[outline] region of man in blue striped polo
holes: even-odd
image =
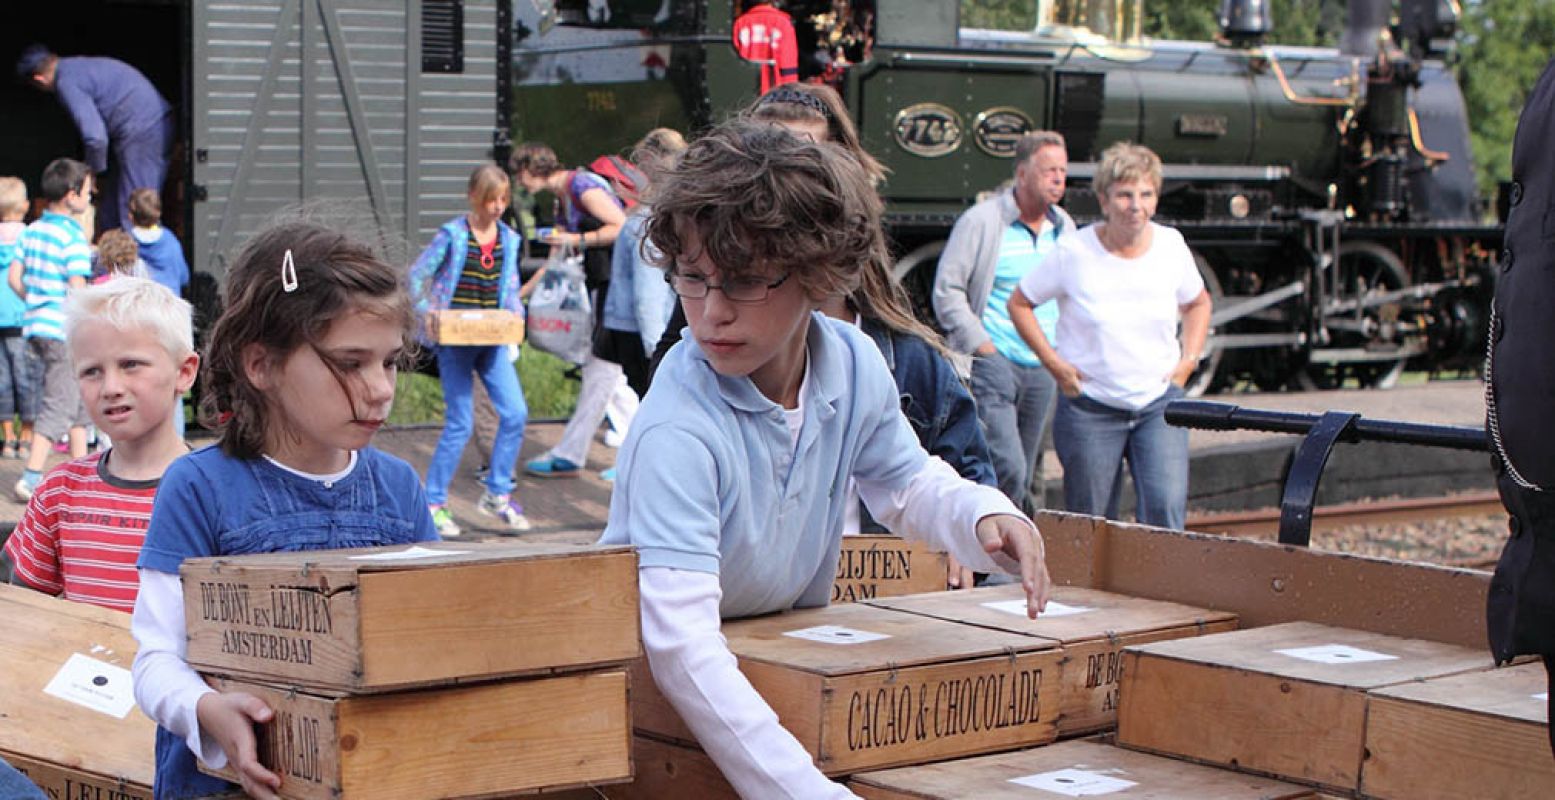
[[[13,490],[24,503],[39,482],[52,444],[68,431],[72,459],[85,456],[87,416],[66,347],[63,325],[65,297],[70,290],[84,286],[92,273],[90,241],[76,217],[88,208],[95,193],[93,173],[83,162],[61,157],[44,168],[40,192],[47,204],[44,214],[27,228],[16,245],[17,260],[9,265],[8,284],[26,302],[22,333],[44,367],[43,395],[25,470]]]

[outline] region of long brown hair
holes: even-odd
[[[400,367],[408,366],[413,358],[415,314],[400,271],[384,262],[368,246],[318,222],[298,220],[276,223],[251,238],[228,270],[223,312],[212,328],[204,357],[204,388],[200,410],[201,423],[218,431],[223,451],[236,458],[255,458],[263,454],[270,429],[278,423],[265,393],[249,381],[244,364],[244,351],[250,344],[260,344],[272,359],[282,360],[304,345],[316,348],[335,321],[351,311],[364,310],[400,324],[404,343]],[[355,399],[347,380],[329,358],[321,359],[334,374],[348,398]],[[282,268],[288,254],[295,269],[295,284]]]

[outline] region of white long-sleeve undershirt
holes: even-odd
[[[139,571],[140,586],[132,619],[131,631],[139,646],[132,668],[135,699],[146,716],[184,740],[197,759],[217,770],[227,764],[227,757],[215,739],[200,735],[196,706],[201,696],[214,691],[188,664],[183,591],[179,577],[165,572],[143,569]]]

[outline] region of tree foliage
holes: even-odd
[[[1463,31],[1456,72],[1467,106],[1478,177],[1483,191],[1490,192],[1497,181],[1510,178],[1510,154],[1517,121],[1529,92],[1555,49],[1555,0],[1471,0],[1464,7]]]

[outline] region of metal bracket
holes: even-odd
[[[1310,543],[1313,511],[1320,478],[1334,444],[1350,432],[1360,415],[1354,412],[1330,411],[1323,414],[1312,426],[1294,454],[1282,497],[1279,536],[1280,543],[1305,547]]]

